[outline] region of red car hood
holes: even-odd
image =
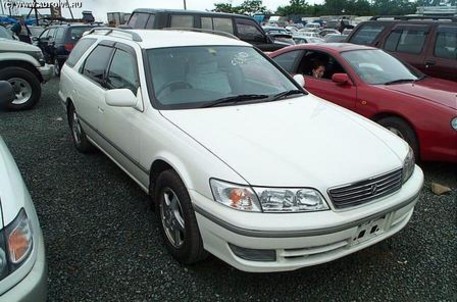
[[[406,83],[402,84],[388,85],[384,86],[385,89],[397,92],[416,97],[446,106],[457,110],[457,83],[452,81],[443,80],[434,78],[427,78],[414,83]]]

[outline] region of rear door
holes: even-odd
[[[422,71],[425,72],[425,53],[427,37],[430,34],[431,26],[426,24],[398,24],[393,27],[381,46],[384,50],[410,64]]]
[[[431,76],[457,81],[457,25],[449,24],[437,25],[433,33],[430,37],[425,57],[424,68],[426,73]]]

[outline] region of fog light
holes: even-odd
[[[251,261],[265,261],[272,262],[276,261],[276,254],[275,250],[250,249],[248,248],[239,247],[231,244],[229,244],[229,246],[235,255],[239,257],[240,258]]]

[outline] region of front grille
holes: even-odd
[[[350,207],[366,203],[390,194],[400,189],[402,184],[402,169],[398,170],[369,179],[358,182],[357,183],[343,186],[329,189],[328,192],[331,199],[336,208],[343,208]]]

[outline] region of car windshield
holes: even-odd
[[[91,25],[86,27],[72,27],[71,30],[71,40],[76,42],[77,41],[82,37],[83,33],[92,29]]]
[[[345,60],[349,63],[362,80],[369,84],[375,85],[392,83],[404,81],[413,81],[421,79],[424,75],[410,68],[394,57],[381,50],[368,49],[366,50],[358,50],[343,52],[342,55]]]
[[[11,32],[7,30],[7,29],[2,26],[0,26],[0,38],[13,39]]]
[[[256,102],[276,100],[275,96],[288,91],[297,91],[298,86],[252,47],[226,46],[197,46],[195,47],[183,47],[156,49],[148,49],[146,54],[150,70],[150,80],[154,89],[155,106],[161,109],[178,109],[207,107],[213,104],[219,104],[222,100],[226,106],[243,102]],[[294,98],[294,93],[289,96]]]

